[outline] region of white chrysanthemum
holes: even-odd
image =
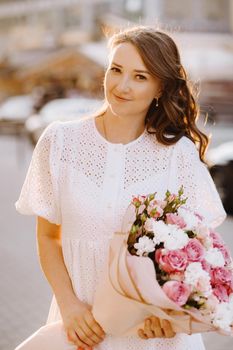
[[[203,242],[204,247],[207,249],[212,248],[213,247],[213,243],[211,237],[207,236],[206,237]]]
[[[178,209],[178,215],[182,217],[186,224],[185,230],[191,230],[195,228],[198,225],[199,221],[198,217],[194,214],[188,210],[181,207],[181,208]]]
[[[209,274],[205,271],[205,274],[199,278],[196,288],[202,295],[203,296],[208,298],[209,297],[212,295],[213,291],[211,284],[210,278]]]
[[[189,239],[187,234],[181,229],[179,228],[175,225],[170,225],[170,224],[166,226],[168,226],[169,232],[166,236],[164,240],[164,248],[170,250],[175,250],[184,248],[187,244]]]
[[[205,256],[205,260],[210,264],[215,267],[223,267],[225,263],[225,262],[224,258],[221,252],[218,248],[210,248],[206,251]]]
[[[225,302],[221,302],[223,303],[219,303],[216,307],[216,310],[214,314],[213,320],[213,324],[217,327],[219,327],[224,330],[227,331],[231,331],[231,327],[230,327],[233,322],[233,315],[232,310],[230,306],[230,303]]]
[[[153,240],[146,236],[142,236],[144,237],[140,237],[138,243],[136,243],[135,242],[134,247],[137,251],[136,254],[140,256],[142,256],[149,253],[154,251],[155,249],[155,245],[153,241]]]
[[[151,222],[153,226],[153,230],[154,236],[153,240],[155,244],[160,244],[160,243],[165,241],[166,240],[169,233],[169,229],[168,225],[167,225],[162,221],[157,221],[153,220],[153,222]]]
[[[193,262],[188,265],[184,274],[184,282],[192,286],[196,289],[198,289],[198,285],[200,282],[200,280],[203,287],[203,281],[206,281],[206,291],[208,295],[208,292],[210,284],[210,277],[207,271],[203,270],[202,266],[200,262]]]
[[[153,232],[153,229],[154,225],[153,225],[155,221],[153,218],[147,218],[147,220],[145,222],[144,226],[146,230],[146,231],[151,232]]]

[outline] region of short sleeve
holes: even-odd
[[[41,136],[34,150],[27,174],[18,200],[15,204],[17,212],[26,215],[33,215],[40,216],[57,225],[61,224],[61,219],[59,195],[59,162],[62,144],[61,134],[59,126],[60,122],[54,122],[47,127]]]
[[[226,217],[226,213],[224,209],[215,185],[209,172],[206,165],[200,160],[198,151],[194,143],[186,137],[183,137],[177,144],[175,154],[175,161],[177,165],[177,174],[178,188],[182,185],[184,186],[184,195],[188,198],[186,203],[189,208],[196,211],[202,215],[209,226],[215,227],[221,224]]]

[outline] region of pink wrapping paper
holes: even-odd
[[[127,234],[122,232],[116,232],[110,243],[108,263],[105,270],[101,284],[97,286],[92,311],[95,318],[103,328],[107,334],[118,335],[136,335],[139,328],[143,328],[145,319],[150,316],[154,315],[162,319],[166,319],[171,322],[173,328],[176,333],[182,333],[191,334],[218,330],[210,324],[210,318],[201,316],[198,310],[184,310],[168,298],[156,280],[153,263],[149,258],[133,256],[127,251]],[[225,334],[222,330],[220,333]]]

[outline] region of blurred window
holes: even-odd
[[[220,32],[230,32],[230,26],[231,28],[230,20],[230,0],[185,0],[157,0],[156,4],[154,7],[154,13],[158,7],[159,9],[160,7],[161,19],[164,24],[168,24],[172,26],[178,26],[182,29],[187,30],[201,31]]]
[[[228,6],[225,5],[229,2],[228,1],[216,0],[205,0],[202,5],[203,7],[203,12],[204,16],[207,20],[214,21],[220,21],[225,19],[228,15]]]
[[[125,14],[129,19],[134,20],[132,19],[138,20],[138,16],[139,17],[143,15],[143,1],[141,0],[124,0],[123,9],[125,13]]]
[[[80,22],[80,14],[81,16],[80,6],[76,6],[78,5],[70,7],[63,9],[62,13],[63,11],[64,24],[66,28],[70,28],[79,26]]]
[[[165,0],[163,1],[164,5],[163,6],[164,10],[164,14],[167,18],[174,19],[174,18],[179,19],[185,19],[188,17],[192,17],[192,0],[186,0],[185,3],[185,7],[184,5],[184,1],[182,0],[170,1],[172,0]]]

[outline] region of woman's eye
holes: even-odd
[[[137,79],[140,80],[144,80],[148,79],[144,76],[140,74],[136,75]]]
[[[114,72],[120,72],[120,69],[116,67],[112,67],[110,70]]]

